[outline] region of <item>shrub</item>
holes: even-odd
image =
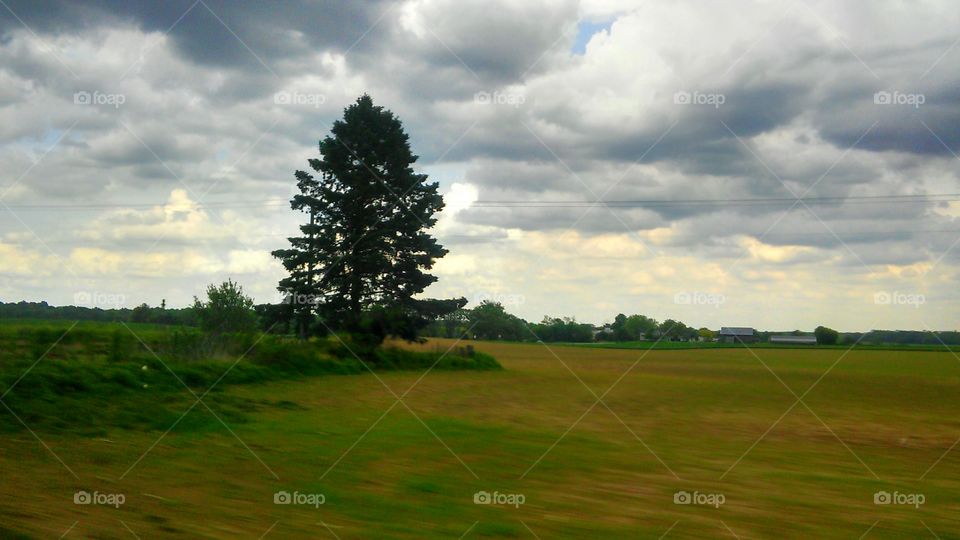
[[[200,395],[216,383],[214,390],[222,390],[232,384],[247,384],[325,374],[359,374],[371,370],[401,369],[501,369],[496,360],[466,345],[446,354],[395,349],[372,349],[364,365],[337,339],[313,339],[306,341],[279,335],[224,334],[208,335],[196,329],[184,328],[172,330],[135,327],[136,337],[126,328],[105,324],[83,329],[78,338],[62,340],[49,355],[27,372],[40,356],[31,353],[42,346],[44,352],[63,335],[68,326],[26,326],[15,329],[0,327],[0,393],[17,384],[3,399],[32,429],[65,429],[83,434],[102,435],[114,428],[168,430],[194,399],[183,387],[185,383]],[[217,404],[224,417],[241,420],[254,404],[228,394],[213,392],[204,399]],[[176,430],[208,429],[218,422],[207,414],[192,414],[177,425]],[[23,429],[13,415],[0,413],[0,431]]]
[[[207,302],[202,302],[195,297],[194,308],[202,329],[208,332],[216,334],[223,333],[253,333],[257,326],[257,320],[252,299],[244,294],[242,287],[229,279],[218,286],[210,285],[207,290]]]
[[[836,330],[822,326],[818,326],[814,331],[818,345],[834,345],[838,342],[839,334]]]

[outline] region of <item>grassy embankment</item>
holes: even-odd
[[[11,414],[0,414],[0,429],[45,428],[76,431],[85,435],[103,434],[112,427],[165,430],[182,415],[182,405],[208,393],[210,400],[222,403],[225,415],[235,421],[244,421],[243,410],[254,410],[258,404],[235,399],[222,391],[230,386],[320,375],[360,374],[372,370],[421,370],[437,364],[434,369],[495,369],[499,367],[491,357],[481,354],[464,357],[460,348],[448,354],[384,348],[367,357],[366,367],[354,353],[359,349],[333,338],[305,343],[281,336],[209,336],[191,328],[174,328],[158,325],[112,323],[28,321],[4,321],[0,323],[0,391],[6,404],[21,417],[22,423]],[[199,428],[185,418],[180,429]]]

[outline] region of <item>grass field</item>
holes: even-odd
[[[345,539],[494,538],[960,538],[960,449],[947,453],[960,435],[960,360],[950,353],[827,349],[715,349],[646,351],[478,342],[477,349],[495,355],[504,371],[398,371],[350,376],[325,376],[230,386],[223,397],[249,404],[241,421],[218,421],[204,404],[195,404],[182,423],[191,429],[116,430],[94,437],[54,429],[0,434],[0,538],[340,538]],[[279,491],[324,495],[322,506],[274,504]],[[73,504],[75,492],[124,495],[121,506]],[[875,492],[923,495],[923,505],[874,505]],[[473,503],[478,491],[495,492],[521,506]],[[697,501],[723,504],[674,504],[676,492],[697,493]],[[422,348],[442,351],[452,342],[436,339]],[[195,401],[184,388],[182,398],[185,411]]]
[[[853,347],[863,350],[888,351],[960,351],[960,346],[940,344],[886,344],[862,343],[827,345],[803,345],[779,343],[759,342],[747,345],[739,343],[705,342],[691,341],[686,342],[680,341],[645,340],[641,341],[575,343],[568,343],[564,345],[593,348],[628,349],[661,349],[665,350],[688,349],[711,349],[736,348],[765,349],[769,348],[792,349],[836,349],[845,350]]]

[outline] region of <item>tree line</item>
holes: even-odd
[[[438,318],[425,328],[424,335],[454,338],[464,336],[474,339],[489,340],[560,342],[627,341],[651,340],[682,341],[714,338],[714,332],[706,328],[693,328],[671,318],[661,322],[647,316],[618,314],[610,324],[597,329],[593,324],[580,322],[572,317],[556,317],[546,316],[539,322],[529,322],[508,312],[501,303],[490,301],[484,301],[472,309],[460,309]]]
[[[470,309],[460,309],[438,318],[425,327],[423,334],[430,337],[457,338],[465,337],[480,340],[531,341],[581,343],[601,341],[613,342],[648,341],[710,341],[717,337],[717,331],[704,327],[696,328],[674,319],[659,320],[640,314],[626,315],[622,313],[615,316],[613,322],[600,326],[579,322],[575,318],[544,316],[540,322],[529,322],[508,312],[502,304],[491,301],[484,301]],[[864,333],[842,333],[820,325],[813,333],[819,344],[841,344],[852,345],[856,343],[879,345],[960,345],[960,332],[951,331],[931,332],[895,330],[874,330]],[[773,334],[804,335],[800,330],[787,331],[757,331],[758,342],[766,342]]]
[[[459,309],[431,320],[422,332],[424,336],[457,338],[468,334],[469,338],[491,340],[563,342],[615,341],[634,341],[659,338],[659,333],[676,327],[674,334],[692,337],[691,327],[681,327],[671,320],[660,322],[642,315],[617,315],[612,323],[598,330],[593,324],[578,322],[575,318],[546,316],[538,323],[531,323],[510,314],[501,305],[488,303],[471,309]],[[154,307],[144,303],[132,308],[103,309],[80,306],[53,306],[46,302],[0,302],[0,319],[70,320],[145,323],[193,327],[202,327],[196,299],[193,305],[180,308],[168,308],[165,301]],[[862,344],[919,345],[960,345],[960,331],[873,330],[865,333],[838,332],[835,343],[843,345]],[[278,323],[278,312],[289,309],[282,304],[255,304],[241,293],[232,296],[234,300],[222,303],[241,302],[252,307],[243,311],[241,326],[279,334],[294,334],[293,325]],[[803,335],[796,331],[758,331],[759,341],[767,341],[770,335],[779,334]],[[715,331],[700,327],[696,332],[707,340],[715,337]],[[830,329],[821,327],[820,335],[825,337]],[[229,281],[213,288],[229,287]],[[209,295],[207,300],[200,305],[210,305]]]

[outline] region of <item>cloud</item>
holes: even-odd
[[[673,1],[456,2],[449,0],[343,2],[113,1],[7,1],[19,18],[0,17],[0,198],[10,211],[0,207],[0,295],[69,302],[76,287],[123,288],[131,300],[186,302],[208,282],[238,274],[255,293],[271,300],[279,269],[267,254],[295,232],[299,218],[285,203],[295,190],[293,171],[302,168],[343,108],[365,91],[404,120],[421,168],[440,181],[448,204],[434,232],[452,253],[436,267],[442,279],[428,291],[434,296],[495,292],[526,297],[516,311],[532,319],[547,313],[599,320],[615,311],[645,311],[658,316],[701,317],[694,309],[672,303],[679,291],[727,291],[728,305],[703,316],[703,325],[752,320],[773,292],[783,293],[774,322],[789,327],[813,324],[819,316],[840,327],[916,325],[917,312],[867,309],[861,302],[876,290],[928,289],[925,317],[946,327],[960,323],[947,307],[956,287],[956,200],[926,201],[908,197],[960,192],[959,48],[954,47],[960,14],[950,2],[735,2]],[[574,52],[579,28],[604,27]],[[101,102],[77,103],[78,92],[104,97]],[[828,313],[802,307],[836,302]],[[599,199],[634,203],[589,206]]]

